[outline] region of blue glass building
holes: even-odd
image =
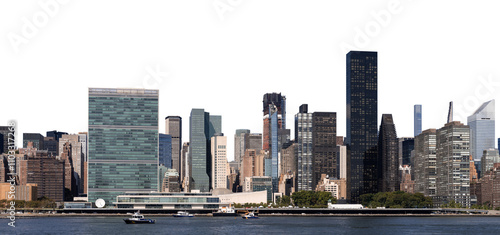
[[[172,137],[171,135],[163,134],[159,134],[159,164],[164,166],[170,169],[172,169]]]
[[[414,136],[415,136],[419,135],[422,131],[422,105],[414,105]]]
[[[134,89],[89,88],[88,125],[89,138],[88,151],[88,201],[93,202],[99,198],[105,199],[106,205],[114,204],[117,196],[129,191],[142,192],[158,191],[158,103],[159,95],[158,90]]]
[[[279,128],[278,123],[278,111],[275,105],[270,105],[269,110],[270,108],[269,114],[270,112],[270,125],[271,159],[272,162],[271,167],[271,173],[273,190],[274,192],[278,192],[278,185],[279,181],[278,170],[278,156],[279,158],[278,151],[279,151],[278,146],[278,132]]]

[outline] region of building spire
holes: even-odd
[[[453,101],[450,101],[449,106],[449,110],[448,114],[447,123],[453,122]]]

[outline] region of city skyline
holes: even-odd
[[[0,62],[5,65],[0,73],[6,97],[32,97],[15,100],[16,112],[4,112],[0,119],[4,126],[9,119],[18,121],[17,140],[18,147],[22,146],[22,133],[44,133],[52,129],[76,134],[87,131],[87,91],[89,87],[140,88],[151,88],[160,90],[159,120],[169,116],[179,116],[188,121],[190,109],[201,108],[222,116],[224,123],[222,131],[228,138],[228,159],[233,160],[234,134],[236,129],[249,129],[253,133],[262,133],[262,94],[280,92],[287,97],[288,114],[286,120],[289,130],[297,107],[307,102],[311,111],[337,112],[337,135],[345,137],[345,51],[341,50],[343,43],[356,46],[359,51],[378,51],[380,65],[378,123],[382,113],[392,113],[399,136],[413,136],[413,105],[423,104],[422,130],[442,127],[446,121],[448,103],[451,99],[455,105],[455,120],[467,123],[467,119],[483,102],[499,98],[500,73],[497,68],[498,60],[494,56],[500,49],[496,42],[500,39],[492,29],[492,22],[498,22],[498,17],[488,3],[469,4],[452,2],[456,12],[448,12],[449,2],[433,3],[432,8],[422,3],[401,1],[398,13],[391,13],[386,25],[373,16],[391,10],[386,2],[344,3],[317,3],[308,5],[279,1],[263,5],[256,3],[242,4],[221,21],[211,6],[195,7],[189,3],[153,3],[139,6],[120,2],[121,7],[145,16],[131,20],[127,10],[116,13],[113,19],[108,19],[107,11],[116,7],[114,3],[101,3],[93,18],[82,23],[79,19],[95,9],[96,5],[91,3],[74,3],[61,6],[58,13],[25,44],[20,45],[16,54],[7,36],[0,46]],[[8,18],[0,29],[3,35],[20,34],[24,17],[31,21],[33,15],[42,9],[36,4],[18,2],[0,8],[1,14]],[[33,115],[48,112],[47,106],[34,103],[33,96],[52,101],[64,108],[63,115]],[[369,41],[366,46],[360,46],[355,39],[359,31],[366,35]],[[378,22],[380,33],[367,35],[366,26]],[[189,125],[186,120],[182,126],[185,143],[189,138]],[[464,20],[459,9],[478,15]],[[441,11],[447,11],[449,21],[441,20]],[[166,129],[164,122],[159,121],[159,133]],[[153,78],[151,72],[160,72],[159,81]],[[448,29],[445,35],[440,33],[445,25]],[[110,35],[107,30],[113,26],[114,31]],[[130,31],[142,36],[129,36]],[[422,12],[426,12],[426,19],[421,19]],[[298,11],[305,17],[295,17]],[[497,83],[488,85],[490,79]],[[280,10],[280,18],[274,14]],[[500,133],[498,124],[495,133]]]

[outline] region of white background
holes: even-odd
[[[71,133],[87,131],[88,87],[135,88],[151,88],[160,90],[160,133],[164,132],[164,117],[177,114],[183,118],[183,143],[189,140],[189,115],[192,108],[202,108],[214,115],[222,115],[222,129],[228,140],[228,159],[233,159],[234,129],[250,129],[255,133],[262,133],[262,96],[269,92],[280,92],[287,97],[287,122],[293,133],[293,118],[301,104],[309,103],[309,111],[337,111],[337,135],[345,136],[345,52],[341,45],[348,44],[359,50],[378,51],[379,120],[383,113],[393,113],[398,136],[413,136],[413,104],[423,104],[423,129],[442,127],[446,120],[449,100],[455,103],[455,119],[466,123],[466,116],[471,115],[481,103],[494,98],[500,103],[500,57],[499,4],[495,1],[346,1],[277,0],[271,1],[240,0],[172,1],[72,1],[44,10],[43,3],[52,1],[12,1],[0,1],[0,71],[2,102],[0,114],[0,125],[7,125],[7,120],[16,120],[18,124],[18,144],[22,144],[22,133],[43,133],[54,129]],[[30,23],[37,29],[29,34],[22,35]],[[154,80],[149,71],[158,69],[162,74]],[[490,79],[495,84],[484,85],[484,81]],[[356,40],[365,35],[364,41]],[[500,133],[498,124],[495,133]]]

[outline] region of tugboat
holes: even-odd
[[[133,214],[132,218],[122,219],[124,220],[126,224],[154,224],[156,220],[152,219],[145,219],[143,215],[141,215],[139,211]]]
[[[258,219],[259,217],[257,215],[256,216],[254,212],[249,212],[245,213],[242,217],[244,219]]]
[[[216,212],[212,213],[212,216],[236,216],[238,215],[235,210],[233,206],[232,208],[230,204],[229,207],[226,207],[224,206]]]
[[[194,215],[189,213],[185,211],[178,211],[177,214],[174,214],[173,217],[194,217]]]

